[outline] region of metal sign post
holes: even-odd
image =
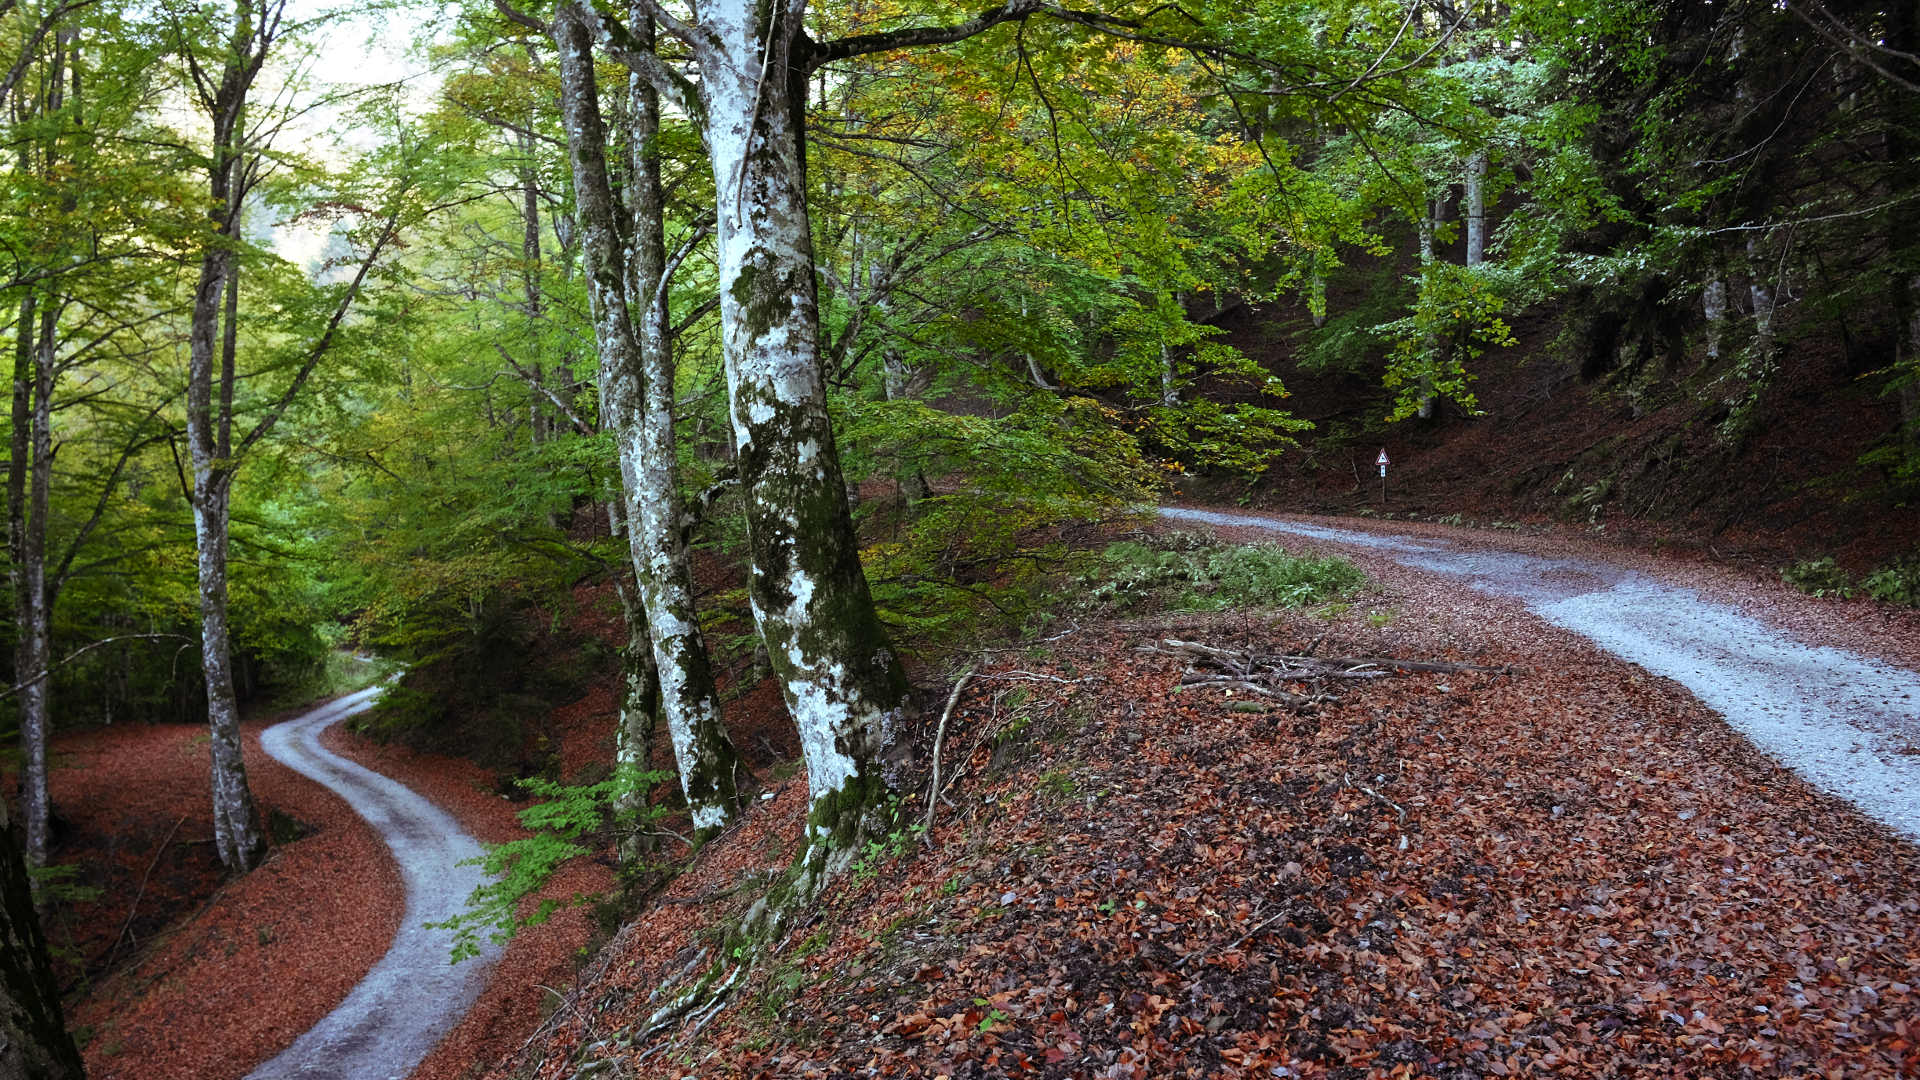
[[[1381,481],[1382,502],[1383,508],[1387,501],[1387,470],[1390,460],[1386,451],[1383,447],[1379,453],[1376,460]]]

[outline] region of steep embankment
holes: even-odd
[[[1566,304],[1555,303],[1515,320],[1516,347],[1492,350],[1471,365],[1483,415],[1470,417],[1443,403],[1436,420],[1384,424],[1387,398],[1377,360],[1344,373],[1305,366],[1320,332],[1292,305],[1238,306],[1214,320],[1232,343],[1282,378],[1293,396],[1279,403],[1319,425],[1313,435],[1252,487],[1223,479],[1203,481],[1191,490],[1291,512],[1393,514],[1398,517],[1461,517],[1482,522],[1555,521],[1640,544],[1672,546],[1774,566],[1798,557],[1831,554],[1858,571],[1911,550],[1920,531],[1920,505],[1888,492],[1885,472],[1858,463],[1898,425],[1898,402],[1878,392],[1885,379],[1869,372],[1891,361],[1837,345],[1817,326],[1786,346],[1776,375],[1747,424],[1729,426],[1730,408],[1748,385],[1729,368],[1692,355],[1680,363],[1631,355],[1633,339],[1566,329]],[[1383,446],[1393,459],[1385,502],[1372,460]],[[1336,308],[1366,303],[1366,297],[1350,290],[1331,297]]]
[[[1420,571],[1378,563],[1379,591],[1315,617],[1231,615],[1089,627],[993,660],[961,697],[947,741],[947,772],[958,774],[923,845],[909,830],[869,851],[814,911],[803,913],[727,1007],[638,1039],[661,988],[753,900],[760,876],[788,858],[800,808],[793,784],[703,854],[694,872],[623,932],[539,1040],[490,1076],[1047,1077],[1502,1075],[1907,1074],[1919,1069],[1920,852],[1760,754],[1679,686],[1611,657],[1523,609]],[[1295,711],[1230,686],[1180,690],[1190,658],[1137,652],[1173,636],[1244,654],[1382,655],[1471,661],[1486,668],[1292,685],[1316,699]],[[1788,623],[1817,628],[1834,613],[1777,587],[1769,601]],[[1920,663],[1920,619],[1896,614],[1885,648]]]

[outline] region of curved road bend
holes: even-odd
[[[410,1074],[439,1040],[461,1020],[479,994],[500,952],[494,945],[456,967],[450,964],[451,931],[426,929],[423,923],[444,921],[460,911],[469,893],[484,880],[478,867],[457,865],[481,854],[481,848],[452,817],[404,785],[322,748],[318,739],[325,728],[371,707],[384,687],[380,685],[337,700],[303,716],[268,728],[261,736],[261,746],[272,757],[339,794],[389,845],[400,868],[407,906],[393,945],[340,1005],[282,1053],[251,1072],[246,1080],[400,1080]]]
[[[1257,528],[1367,549],[1409,567],[1457,578],[1484,592],[1517,600],[1548,623],[1581,635],[1615,655],[1683,685],[1745,737],[1818,788],[1847,801],[1911,841],[1920,842],[1920,759],[1910,749],[1920,745],[1920,674],[1844,650],[1795,642],[1778,629],[1733,608],[1638,572],[1594,560],[1545,558],[1443,541],[1372,533],[1308,523],[1186,508],[1160,508],[1164,518],[1222,526]]]

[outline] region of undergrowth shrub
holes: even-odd
[[[1849,574],[1829,555],[1814,559],[1806,559],[1785,568],[1781,573],[1782,580],[1803,592],[1816,597],[1851,598],[1855,593],[1855,586]]]
[[[1882,602],[1912,607],[1920,607],[1920,555],[1910,555],[1904,558],[1875,570],[1862,579],[1861,587],[1867,594]]]
[[[668,771],[643,771],[625,764],[601,782],[581,785],[566,785],[535,778],[519,781],[522,788],[540,801],[517,815],[531,836],[487,847],[485,854],[462,865],[480,865],[492,880],[474,889],[463,912],[444,922],[427,925],[454,930],[453,963],[479,954],[483,934],[495,944],[505,944],[521,929],[543,924],[559,909],[598,901],[598,895],[579,895],[567,899],[544,897],[523,912],[525,901],[543,891],[558,868],[570,859],[588,855],[603,846],[596,835],[611,830],[616,837],[643,830],[667,814],[668,809],[644,798],[654,785],[674,778]],[[628,872],[641,872],[649,867],[627,867]]]
[[[1365,583],[1365,575],[1345,559],[1294,555],[1276,543],[1228,544],[1191,533],[1175,532],[1152,541],[1126,540],[1108,545],[1095,566],[1082,575],[1079,584],[1087,601],[1124,611],[1151,608],[1191,611],[1212,611],[1241,607],[1294,607],[1317,603],[1349,593]]]

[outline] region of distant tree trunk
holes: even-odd
[[[1037,388],[1050,391],[1058,388],[1048,381],[1036,355],[1030,350],[1024,350],[1024,358],[1032,383]],[[1023,327],[1029,317],[1028,298],[1022,295],[1020,311]]]
[[[896,350],[889,348],[883,353],[883,390],[888,401],[904,400],[908,397],[913,373]],[[894,470],[903,502],[910,507],[928,497],[929,485],[918,463],[896,459]]]
[[[1307,300],[1309,313],[1315,329],[1324,327],[1328,317],[1327,296],[1327,282],[1321,254],[1316,251],[1313,256],[1309,271],[1308,292]]]
[[[540,280],[541,244],[540,207],[532,138],[521,133],[517,141],[524,158],[519,168],[522,227],[522,251],[521,268],[522,288],[528,324],[537,327],[543,317],[544,303]],[[529,384],[529,413],[530,439],[534,446],[546,441],[554,425],[551,419],[552,411],[545,399],[545,374],[538,349],[533,349],[526,356],[527,380]]]
[[[1750,234],[1746,246],[1751,277],[1750,294],[1755,332],[1754,347],[1758,356],[1765,357],[1771,353],[1776,299],[1774,285],[1768,275],[1771,269],[1757,235]]]
[[[1728,315],[1728,297],[1726,280],[1716,275],[1705,283],[1702,293],[1702,309],[1707,325],[1707,356],[1709,360],[1717,360],[1721,355]]]
[[[700,90],[717,197],[719,286],[724,357],[751,547],[750,601],[804,748],[810,783],[810,869],[829,874],[852,855],[849,845],[891,790],[879,760],[904,713],[908,683],[873,606],[859,556],[827,407],[820,362],[814,260],[806,197],[803,113],[806,97],[798,6],[767,5],[749,0],[710,0],[701,6]]]
[[[1160,404],[1164,407],[1177,407],[1180,403],[1180,387],[1173,349],[1163,340],[1159,350],[1161,393]],[[1186,297],[1180,293],[1174,293],[1171,297],[1171,310],[1180,313],[1182,319],[1186,318]]]
[[[575,1],[560,6],[552,26],[562,78],[562,107],[574,177],[579,229],[600,356],[603,421],[615,435],[624,483],[629,539],[659,681],[662,704],[696,831],[711,836],[740,809],[735,778],[738,756],[723,726],[712,671],[695,609],[678,482],[672,411],[674,379],[664,302],[654,303],[664,277],[663,212],[653,140],[658,126],[658,105],[649,91],[634,102],[634,166],[645,171],[629,178],[635,219],[625,223],[612,191],[586,15]],[[636,333],[628,289],[634,289],[643,327]]]
[[[1887,214],[1887,256],[1893,267],[1889,282],[1895,326],[1895,375],[1900,413],[1900,437],[1909,455],[1920,455],[1920,273],[1913,270],[1920,253],[1920,230],[1906,206]],[[1909,90],[1885,81],[1876,87],[1884,120],[1883,198],[1894,203],[1914,190],[1912,162],[1916,139],[1920,137],[1920,101]],[[1884,12],[1885,47],[1910,55],[1920,46],[1920,22],[1911,4],[1892,4]]]
[[[1417,225],[1418,262],[1424,268],[1434,261],[1434,247],[1439,211],[1438,200],[1426,200],[1422,205]],[[1435,400],[1430,371],[1422,371],[1420,393],[1416,414],[1420,420],[1429,420],[1433,417]],[[1429,365],[1435,360],[1440,343],[1430,334],[1421,345]]]
[[[1483,192],[1490,158],[1486,150],[1480,150],[1469,157],[1466,165],[1464,191],[1466,235],[1464,265],[1471,267],[1481,265],[1484,260],[1486,244],[1486,216]]]
[[[1905,330],[1905,369],[1898,375],[1904,379],[1898,390],[1904,440],[1911,448],[1920,448],[1920,274],[1904,275],[1906,286],[1908,315]]]
[[[0,1076],[12,1080],[81,1080],[84,1075],[82,1060],[66,1027],[41,925],[36,912],[26,864],[17,846],[4,799],[0,799]]]

